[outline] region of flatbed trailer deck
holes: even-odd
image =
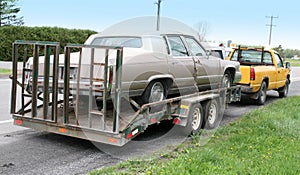
[[[218,102],[226,104],[235,101],[239,101],[241,97],[241,88],[237,86],[197,92],[181,96],[169,98],[162,101],[146,104],[140,106],[126,94],[122,93],[122,56],[123,48],[119,47],[115,48],[111,47],[84,45],[69,45],[65,47],[64,72],[64,85],[63,89],[59,89],[58,83],[59,79],[58,70],[58,66],[59,62],[58,57],[59,43],[51,42],[25,41],[16,41],[13,45],[13,63],[12,88],[11,112],[14,120],[14,124],[25,127],[84,139],[118,146],[122,146],[138,135],[146,130],[148,126],[166,120],[174,120],[174,123],[186,127],[189,119],[193,104],[201,104],[211,100],[218,99]],[[100,50],[104,53],[102,63],[91,64],[88,90],[89,94],[88,98],[80,97],[80,67],[82,49],[91,49],[92,53],[91,58],[94,59],[95,53]],[[73,79],[70,76],[70,52],[75,49],[79,50],[80,54],[77,78]],[[101,89],[97,89],[94,83],[94,66],[102,66],[104,73]],[[27,54],[29,49],[33,49],[33,65],[32,69],[26,68]],[[26,76],[29,72],[32,76],[31,84],[33,88],[29,91],[26,91]],[[39,73],[39,55],[44,54],[44,71]],[[108,64],[109,55],[112,51],[115,53],[114,58],[116,64],[112,66]],[[23,60],[23,67],[18,69],[17,62],[22,53]],[[22,75],[21,82],[17,76],[17,72],[22,68]],[[21,104],[18,104],[18,99],[17,94],[21,94],[20,100]],[[222,105],[217,105],[218,111],[222,111]],[[159,105],[160,110],[156,111],[151,110]],[[96,98],[95,94],[101,92],[102,96]],[[38,81],[40,76],[45,80],[42,82]],[[70,89],[76,92],[76,94],[70,94]],[[43,87],[43,92],[38,90]],[[59,94],[60,90],[64,94]],[[52,57],[49,56],[53,53]]]

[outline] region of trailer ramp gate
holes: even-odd
[[[62,58],[59,54],[60,47],[58,42],[23,41],[15,41],[13,44],[13,66],[11,104],[11,113],[14,119],[14,124],[30,128],[89,140],[118,146],[122,146],[146,129],[149,125],[157,123],[163,120],[172,119],[180,114],[180,102],[185,100],[206,98],[211,99],[217,97],[220,93],[220,89],[212,91],[205,91],[147,104],[140,106],[121,90],[122,84],[123,47],[110,47],[86,45],[70,44],[64,47],[64,54]],[[226,101],[239,101],[240,97],[240,87],[226,90],[227,94]],[[159,105],[163,105],[162,111],[155,112],[151,112],[150,109]],[[121,108],[129,106],[135,106],[137,110],[126,111]],[[17,60],[23,60],[23,67],[18,67]],[[74,52],[78,53],[78,58],[75,63],[73,58]],[[32,65],[28,67],[28,60],[32,60]],[[21,73],[21,77],[17,76]]]
[[[64,58],[59,60],[59,43],[55,42],[25,41],[15,41],[13,44],[13,63],[12,88],[11,113],[15,120],[14,124],[39,130],[52,132],[117,145],[122,145],[127,142],[120,130],[120,111],[121,87],[122,57],[123,53],[123,48],[93,46],[81,45],[69,45],[64,48]],[[70,76],[70,69],[71,61],[70,54],[75,51],[79,52],[79,58],[77,61],[76,75]],[[87,66],[82,59],[83,54],[90,54],[89,67],[89,73],[81,76],[81,66]],[[107,102],[110,94],[113,94],[115,107],[112,113],[108,115],[107,108]],[[102,100],[100,105],[95,105],[96,101],[96,96],[100,91]],[[115,61],[115,65],[109,65],[108,61],[109,57],[114,57]],[[100,78],[96,77],[95,69],[104,76]],[[88,92],[88,98],[80,95],[81,91]],[[23,66],[18,68],[17,61],[23,60]],[[62,78],[59,74],[59,69],[62,65],[63,67]],[[32,59],[32,65],[28,67],[28,59]],[[112,82],[112,77],[109,80],[109,76],[114,76],[115,82]],[[22,72],[22,76],[18,79],[18,72]],[[82,100],[83,105],[80,107],[81,98],[88,101]],[[83,85],[86,89],[81,89]],[[64,93],[60,95],[59,91]],[[103,62],[95,62],[99,60]],[[110,88],[114,85],[114,89]],[[109,120],[105,118],[109,116]],[[85,113],[80,112],[84,110]]]

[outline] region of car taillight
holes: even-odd
[[[255,80],[255,69],[254,68],[250,68],[250,80]]]

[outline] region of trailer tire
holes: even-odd
[[[205,114],[204,121],[204,128],[207,129],[215,129],[219,124],[221,119],[220,114],[220,106],[215,98],[204,103],[203,107],[204,107]]]
[[[204,116],[203,108],[202,107],[200,103],[199,103],[192,105],[190,108],[187,121],[187,124],[183,130],[184,134],[187,135],[191,135],[199,133],[199,132],[202,127]]]

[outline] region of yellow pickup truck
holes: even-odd
[[[275,51],[270,49],[258,48],[248,48],[239,46],[238,48],[233,49],[228,59],[232,61],[236,61],[240,63],[240,70],[242,74],[242,79],[238,84],[242,86],[242,93],[247,95],[251,98],[255,100],[257,104],[262,105],[264,104],[267,98],[267,90],[277,90],[280,98],[286,97],[288,93],[290,81],[290,71],[291,73],[290,63],[288,62],[284,64],[283,60],[279,54]]]

